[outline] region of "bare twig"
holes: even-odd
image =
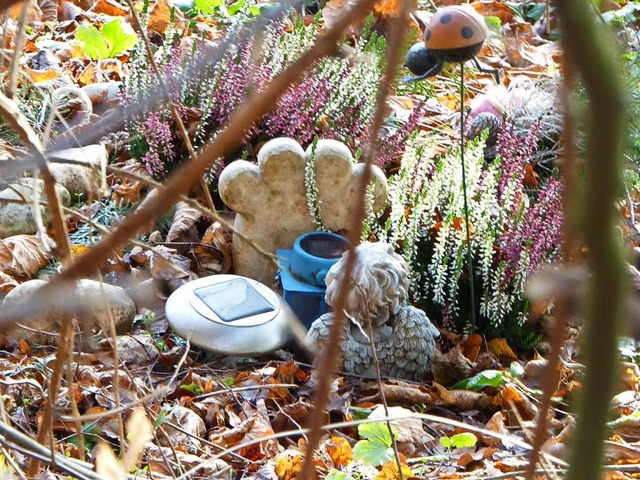
[[[358,289],[365,300],[363,301],[366,311],[366,324],[368,332],[368,336],[376,373],[376,379],[378,386],[383,407],[385,412],[385,416],[389,418],[389,409],[382,382],[382,378],[379,361],[373,336],[373,331],[370,313],[368,306],[369,305],[366,293],[360,284],[354,281],[354,286]],[[399,479],[404,480],[404,475],[402,471],[402,463],[400,458],[395,434],[392,428],[391,421],[387,419],[386,423],[392,441],[392,445],[398,470]]]
[[[584,386],[578,406],[578,419],[571,454],[571,466],[566,478],[570,480],[595,480],[600,478],[607,416],[615,382],[617,338],[622,320],[625,291],[625,283],[623,274],[624,260],[614,227],[618,220],[614,208],[620,185],[621,144],[625,114],[623,91],[617,58],[610,32],[596,22],[588,0],[581,0],[573,2],[556,1],[555,5],[563,32],[561,39],[565,54],[582,78],[588,100],[586,158],[586,192],[583,207],[586,212],[583,229],[589,253],[587,259],[591,272],[586,319],[586,370]]]
[[[563,257],[566,262],[572,262],[577,254],[577,237],[576,228],[571,219],[577,216],[569,214],[575,210],[576,174],[575,143],[575,119],[572,113],[570,99],[575,78],[571,62],[565,62],[565,80],[561,89],[561,94],[564,111],[564,135],[565,161],[561,164],[563,183],[563,209],[564,213],[563,240]],[[536,426],[525,480],[533,480],[535,473],[541,448],[548,437],[548,413],[551,407],[552,399],[560,380],[561,370],[561,355],[567,328],[567,317],[571,314],[564,299],[556,299],[557,304],[550,342],[550,348],[546,370],[543,382],[543,395],[540,401]]]
[[[321,435],[325,409],[328,399],[331,379],[340,359],[340,339],[345,319],[345,308],[350,287],[349,280],[356,261],[356,247],[360,241],[363,223],[366,216],[366,192],[372,176],[372,165],[378,144],[378,136],[386,114],[386,101],[396,74],[396,70],[401,63],[401,54],[406,22],[415,2],[410,0],[401,3],[401,8],[397,18],[393,18],[386,55],[386,65],[377,100],[376,110],[373,118],[363,156],[365,165],[365,169],[358,186],[348,238],[350,245],[347,253],[343,276],[340,281],[339,293],[334,306],[335,314],[329,333],[329,337],[320,354],[320,364],[323,368],[319,371],[317,387],[314,396],[314,409],[310,415],[309,424],[310,430],[307,451],[301,475],[304,479],[311,479],[315,477],[313,453],[318,447]],[[362,1],[343,17],[347,17],[351,12],[371,7],[370,2]]]
[[[15,47],[9,68],[8,79],[9,77],[9,83],[6,90],[6,94],[9,99],[13,99],[15,95],[18,76],[19,66],[21,56],[23,49],[27,12],[30,5],[30,0],[24,0],[18,24],[17,33],[15,39]]]

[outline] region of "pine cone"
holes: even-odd
[[[467,138],[472,139],[479,137],[485,129],[489,131],[489,133],[485,144],[484,153],[485,159],[492,160],[497,156],[497,150],[496,146],[498,133],[501,125],[502,125],[502,119],[492,113],[484,112],[474,117],[468,124],[466,134]]]

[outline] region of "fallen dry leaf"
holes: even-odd
[[[398,466],[397,461],[393,459],[384,464],[380,472],[375,478],[375,480],[395,480],[400,478]],[[414,474],[410,468],[406,463],[406,459],[401,455],[401,462],[402,474],[403,478],[407,478],[414,477]]]
[[[518,359],[516,355],[508,344],[506,338],[496,338],[488,341],[488,347],[491,352],[503,362],[507,364]]]
[[[42,12],[40,8],[35,0],[28,0],[28,5],[26,11],[26,24],[28,25],[32,24],[36,22],[41,22],[43,16]],[[16,20],[22,15],[23,2],[17,2],[11,6],[8,10],[8,14],[9,18]]]
[[[51,257],[49,250],[43,245],[38,236],[34,235],[17,235],[0,240],[0,271],[15,278],[22,279],[29,279],[42,268],[46,265]]]
[[[118,3],[114,0],[97,0],[91,8],[90,11],[101,14],[105,14],[111,16],[119,16],[124,17],[129,14],[129,9],[123,7]]]
[[[463,354],[469,361],[474,362],[476,361],[482,345],[483,339],[481,335],[477,334],[473,334],[468,336],[460,342],[460,348]],[[457,229],[455,226],[455,220],[463,220],[461,219],[454,219],[454,229],[460,230],[459,223]]]
[[[171,249],[163,246],[158,246],[144,253],[149,259],[149,268],[153,278],[165,280],[188,279],[192,278],[189,259],[177,253],[175,249]]]
[[[171,4],[166,0],[156,0],[154,4],[150,7],[147,26],[149,30],[150,30],[163,35],[167,27],[171,21],[172,10],[179,13],[179,9],[173,9]]]
[[[504,414],[498,410],[486,423],[485,428],[489,430],[505,436],[505,437],[510,436],[506,426]],[[501,444],[502,440],[498,438],[490,436],[483,436],[482,440],[485,444],[489,446],[494,447]]]
[[[60,78],[61,74],[57,68],[50,68],[43,70],[36,70],[24,67],[26,68],[22,69],[27,73],[35,85],[36,83],[46,82]]]
[[[474,370],[474,365],[462,352],[460,345],[457,345],[445,354],[436,349],[432,360],[432,372],[435,380],[442,385],[451,385],[461,380],[471,377]]]
[[[202,238],[201,243],[205,245],[211,245],[215,247],[217,251],[222,254],[222,259],[219,273],[228,273],[233,264],[232,247],[232,232],[221,224],[220,222],[215,222],[209,226]]]
[[[491,456],[499,450],[489,447],[485,447],[479,449],[475,451],[464,451],[457,459],[456,463],[460,466],[467,467],[471,462],[476,462],[482,460]]]
[[[423,404],[431,407],[434,403],[432,395],[427,390],[424,386],[405,384],[401,385],[383,384],[383,393],[387,402],[395,404],[408,404],[406,405]],[[379,390],[375,395],[363,397],[362,401],[378,403],[383,399]]]
[[[176,209],[172,223],[166,238],[166,242],[174,242],[178,241],[185,242],[197,242],[199,237],[196,229],[196,223],[201,215],[200,211],[194,208],[184,201],[179,201],[176,205]]]
[[[530,400],[519,391],[512,384],[507,384],[500,390],[494,399],[494,405],[505,410],[513,411],[514,407],[522,420],[531,420],[536,417],[537,409]]]
[[[277,456],[275,462],[275,473],[278,477],[279,480],[295,480],[302,471],[304,458],[300,452],[289,450],[287,450]]]
[[[0,270],[0,297],[5,295],[19,285],[19,282],[17,281],[11,276],[7,274]]]
[[[347,439],[346,438],[333,436],[325,444],[325,449],[332,461],[334,466],[338,468],[349,465],[353,460],[353,453],[352,448]]]
[[[434,386],[442,401],[443,405],[455,408],[462,411],[474,409],[495,410],[493,406],[493,397],[490,396],[483,393],[466,390],[449,390],[434,381]]]

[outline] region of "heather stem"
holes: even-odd
[[[460,111],[460,151],[462,166],[462,177],[463,191],[464,211],[466,228],[467,246],[467,259],[469,276],[471,313],[471,333],[475,332],[476,325],[475,304],[474,278],[473,261],[471,249],[471,243],[468,206],[465,158],[464,159],[465,151],[464,149],[465,145],[464,134],[465,130],[464,105],[464,97],[465,93],[464,84],[464,63],[460,63],[460,96],[461,100]]]

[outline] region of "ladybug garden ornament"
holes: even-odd
[[[424,41],[414,44],[407,54],[405,64],[410,71],[416,76],[403,77],[403,83],[421,80],[436,75],[441,72],[445,62],[463,63],[472,59],[480,71],[493,73],[498,84],[500,80],[498,70],[482,68],[475,57],[480,50],[487,36],[487,30],[483,17],[471,9],[460,6],[450,6],[442,9],[435,13],[425,28]]]

